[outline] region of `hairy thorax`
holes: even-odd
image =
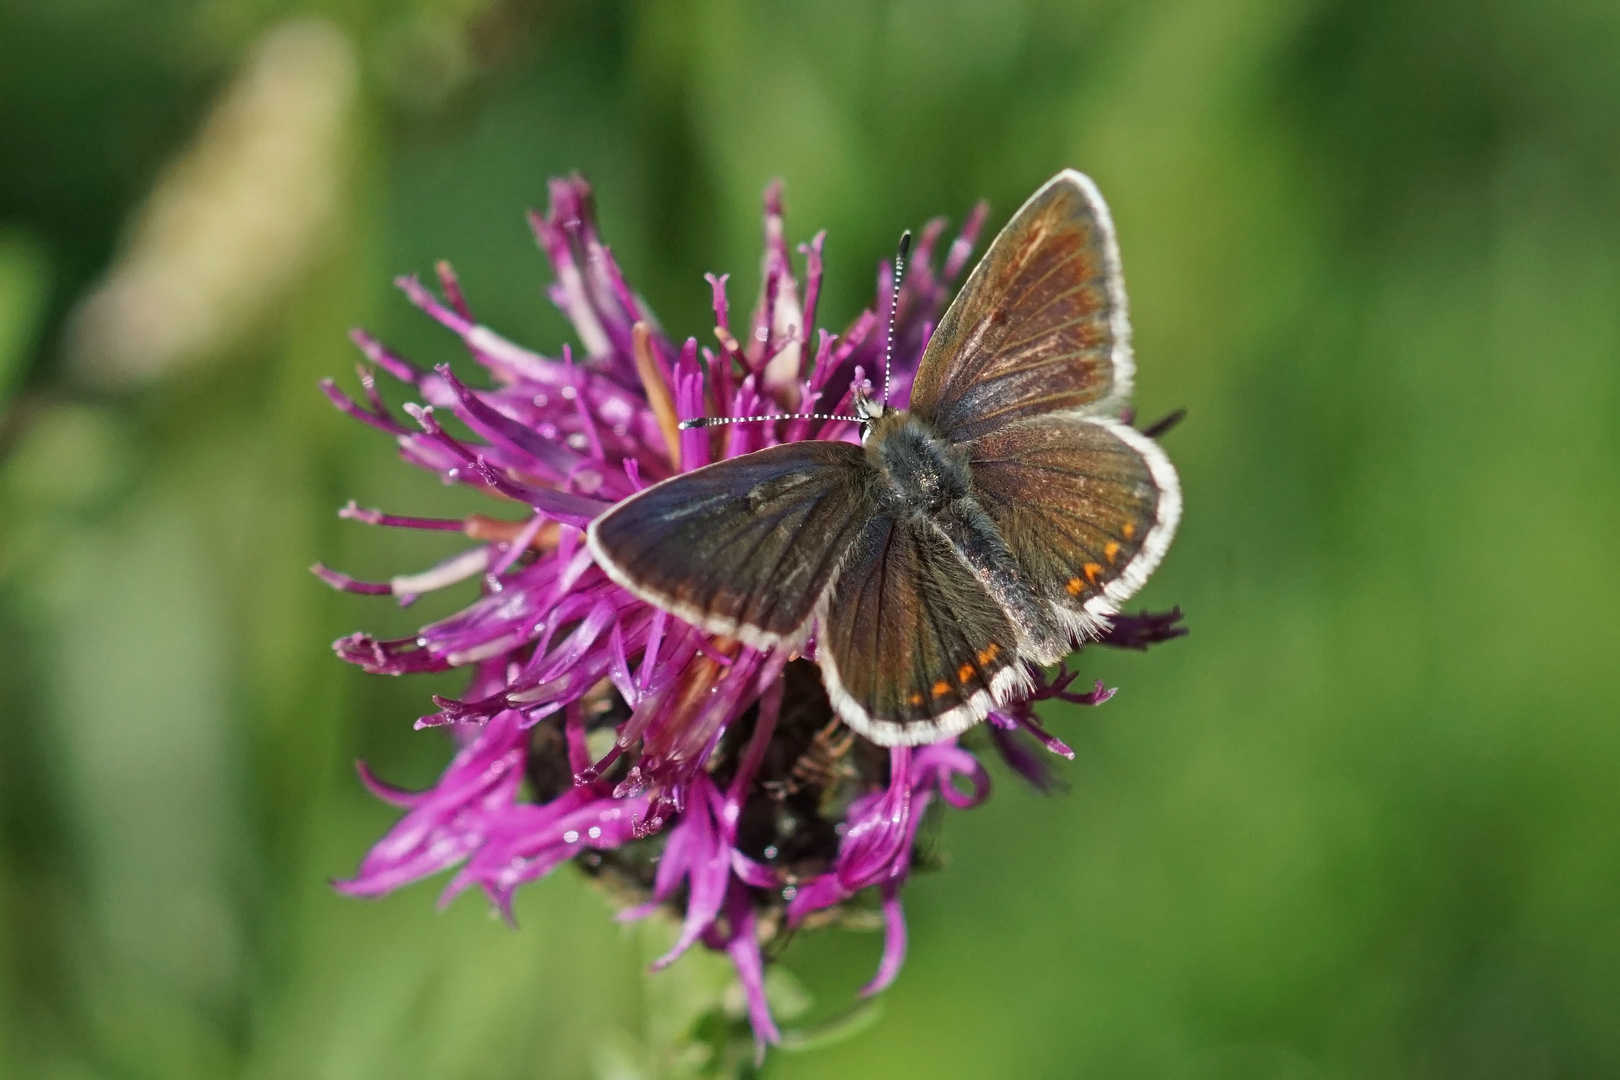
[[[896,411],[885,414],[874,421],[866,441],[867,458],[884,480],[888,499],[914,512],[935,515],[955,501],[968,497],[971,489],[970,472],[965,453],[939,436],[926,422],[906,412]]]

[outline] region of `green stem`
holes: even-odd
[[[679,929],[673,920],[658,914],[635,924],[634,933],[643,970],[643,1023],[639,1035],[623,1034],[603,1048],[595,1064],[598,1080],[750,1080],[759,1074],[754,1064],[755,1045],[735,972],[727,956],[696,945],[666,969],[654,973],[647,968],[673,945]]]

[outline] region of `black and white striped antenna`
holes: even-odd
[[[865,422],[861,417],[838,414],[799,413],[797,414],[765,414],[747,417],[701,417],[680,421],[678,427],[682,430],[688,430],[743,423],[803,419],[836,420],[855,422]]]
[[[905,230],[900,239],[895,261],[891,297],[891,305],[885,349],[884,389],[882,403],[884,411],[888,410],[890,394],[892,355],[900,294],[900,290],[911,241],[911,231]]]
[[[911,241],[911,232],[907,229],[901,236],[894,266],[893,285],[885,350],[883,410],[887,411],[891,378],[892,354],[900,290]],[[866,424],[873,420],[872,416],[811,413],[794,414],[771,414],[746,417],[700,417],[682,421],[678,425],[680,431],[743,423],[798,419],[838,420]]]

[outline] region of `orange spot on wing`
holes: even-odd
[[[1083,590],[1085,586],[1083,581],[1078,577],[1070,579],[1067,583],[1066,590],[1071,596],[1078,596]]]
[[[1122,527],[1122,534],[1125,539],[1129,540],[1133,538],[1135,533],[1135,526],[1130,522],[1125,522]]]
[[[1115,559],[1120,549],[1120,545],[1114,541],[1110,541],[1105,545],[1104,552],[1105,556],[1108,562],[1112,563]]]
[[[910,705],[919,706],[923,704],[925,699],[921,693],[912,693],[909,698]]]
[[[943,695],[949,692],[950,688],[949,684],[942,680],[935,683],[931,689],[933,696],[938,697]]]
[[[965,683],[974,675],[974,667],[970,664],[965,663],[958,669],[958,682]]]
[[[1087,579],[1094,584],[1096,583],[1098,576],[1104,568],[1100,564],[1092,563],[1088,563],[1083,566],[1083,571]]]
[[[978,652],[978,661],[980,665],[988,664],[996,659],[999,654],[1000,646],[993,642],[987,645],[984,650]]]

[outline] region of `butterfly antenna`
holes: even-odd
[[[885,351],[884,392],[883,399],[884,410],[888,407],[891,379],[892,355],[900,288],[911,243],[911,232],[907,229],[901,236],[894,266],[893,287],[891,295],[891,307]],[[848,416],[837,414],[806,413],[802,414],[774,414],[745,417],[701,417],[681,421],[678,426],[680,430],[700,429],[732,424],[797,419],[837,420],[866,424],[870,418],[861,416]]]
[[[893,286],[891,294],[891,306],[885,350],[885,360],[883,406],[886,412],[889,403],[893,346],[901,285],[911,242],[911,231],[907,230],[901,235],[894,265]]]
[[[858,423],[864,422],[861,417],[836,414],[804,413],[806,414],[770,414],[746,417],[700,417],[681,421],[678,426],[680,430],[698,429],[732,424],[801,419],[837,420]]]

